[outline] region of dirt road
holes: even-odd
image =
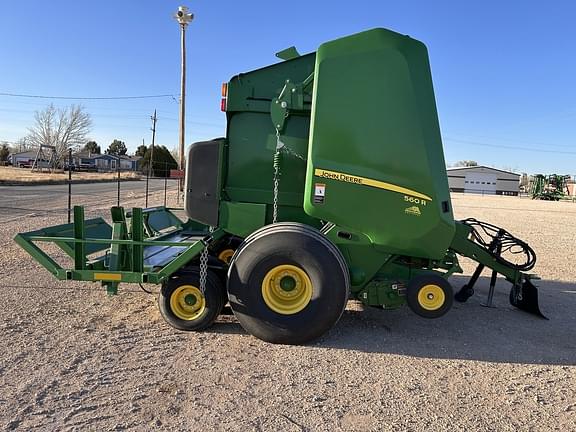
[[[206,333],[182,333],[169,328],[159,316],[154,298],[129,285],[116,297],[109,298],[97,285],[56,282],[10,240],[15,232],[62,222],[63,215],[19,218],[0,224],[0,427],[9,430],[76,430],[311,431],[529,431],[576,431],[576,224],[576,204],[533,201],[509,197],[476,197],[457,195],[452,198],[457,218],[474,217],[503,226],[531,244],[537,252],[541,307],[550,318],[548,322],[513,309],[507,302],[508,286],[499,280],[495,298],[496,310],[479,306],[486,296],[487,278],[481,280],[479,292],[465,304],[458,304],[442,319],[430,321],[417,317],[406,308],[395,311],[370,310],[352,302],[335,329],[310,346],[279,346],[266,344],[246,334],[232,317],[224,317]],[[454,287],[462,286],[464,278],[453,278]],[[467,275],[474,269],[468,262],[464,264]]]
[[[68,185],[64,184],[57,185],[36,185],[14,186],[0,185],[0,222],[10,221],[22,217],[37,217],[51,214],[58,215],[67,214],[68,202]],[[111,183],[95,183],[73,184],[71,190],[72,197],[71,201],[72,205],[84,204],[87,213],[102,213],[103,206],[110,207],[117,204],[118,184],[111,181]],[[146,182],[142,181],[126,181],[120,183],[120,199],[121,205],[130,203],[143,206],[145,202]],[[157,192],[155,204],[163,203],[164,179],[149,179],[149,193]],[[173,179],[168,181],[167,189],[172,192],[177,188]],[[59,224],[63,220],[58,220]]]

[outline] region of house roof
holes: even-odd
[[[89,156],[92,159],[97,159],[102,158],[109,159],[114,158],[112,159],[117,159],[118,157],[117,155],[109,154],[93,154]],[[128,160],[135,161],[142,159],[142,157],[138,156],[119,155],[120,159],[124,160]]]
[[[479,168],[508,174],[513,175],[520,177],[522,175],[517,173],[512,172],[485,166],[481,165],[477,165],[479,166],[475,166],[455,167],[447,168],[447,172],[452,171],[470,170],[479,169]]]
[[[38,151],[36,150],[27,150],[29,151],[17,152],[11,153],[10,156],[15,156],[27,154],[31,154],[35,156],[36,155]]]
[[[73,157],[90,158],[95,155],[89,152],[81,151],[79,152],[73,153]]]
[[[114,158],[115,160],[118,156],[117,155],[107,154],[106,153],[102,154],[92,153],[84,150],[80,150],[74,153],[73,152],[73,157],[78,158],[89,159],[93,160],[102,158],[106,159],[110,159]],[[141,156],[137,156],[121,155],[120,159],[133,161],[137,161],[143,159]]]

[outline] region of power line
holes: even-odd
[[[499,145],[482,142],[465,140],[448,138],[444,138],[445,141],[474,145],[495,148],[509,149],[516,150],[529,151],[539,153],[550,153],[563,154],[576,155],[576,152],[572,151],[554,150],[542,149],[517,146]]]
[[[447,132],[447,138],[450,138],[450,136],[456,136],[460,138],[453,138],[454,140],[459,139],[470,140],[474,141],[480,139],[482,143],[484,140],[495,141],[499,142],[502,141],[509,142],[517,144],[535,146],[554,147],[569,148],[573,148],[573,145],[551,144],[547,142],[535,141],[529,141],[518,139],[507,138],[491,136],[481,135],[473,135],[475,136],[465,134],[457,133],[453,135]]]
[[[80,100],[116,100],[139,99],[164,98],[173,98],[173,94],[146,95],[132,96],[123,96],[101,97],[81,97],[59,96],[34,95],[24,94],[8,93],[0,92],[0,96],[16,97],[25,98],[50,99]]]

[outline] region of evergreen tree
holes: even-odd
[[[152,176],[163,177],[169,177],[171,169],[177,169],[178,165],[176,161],[168,149],[164,146],[154,146],[153,165],[151,173]],[[152,154],[152,149],[151,147],[146,150],[142,164],[143,171],[146,171],[150,165],[150,161]]]

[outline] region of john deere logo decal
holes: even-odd
[[[405,209],[405,213],[411,215],[417,216],[421,216],[421,211],[418,206],[413,206]]]
[[[432,197],[421,193],[398,185],[364,177],[357,176],[349,174],[316,168],[314,172],[315,176],[330,180],[334,180],[347,183],[351,183],[357,185],[367,186],[381,189],[393,192],[404,194],[411,197],[411,201],[417,204],[421,203],[425,203],[425,201],[432,201]]]

